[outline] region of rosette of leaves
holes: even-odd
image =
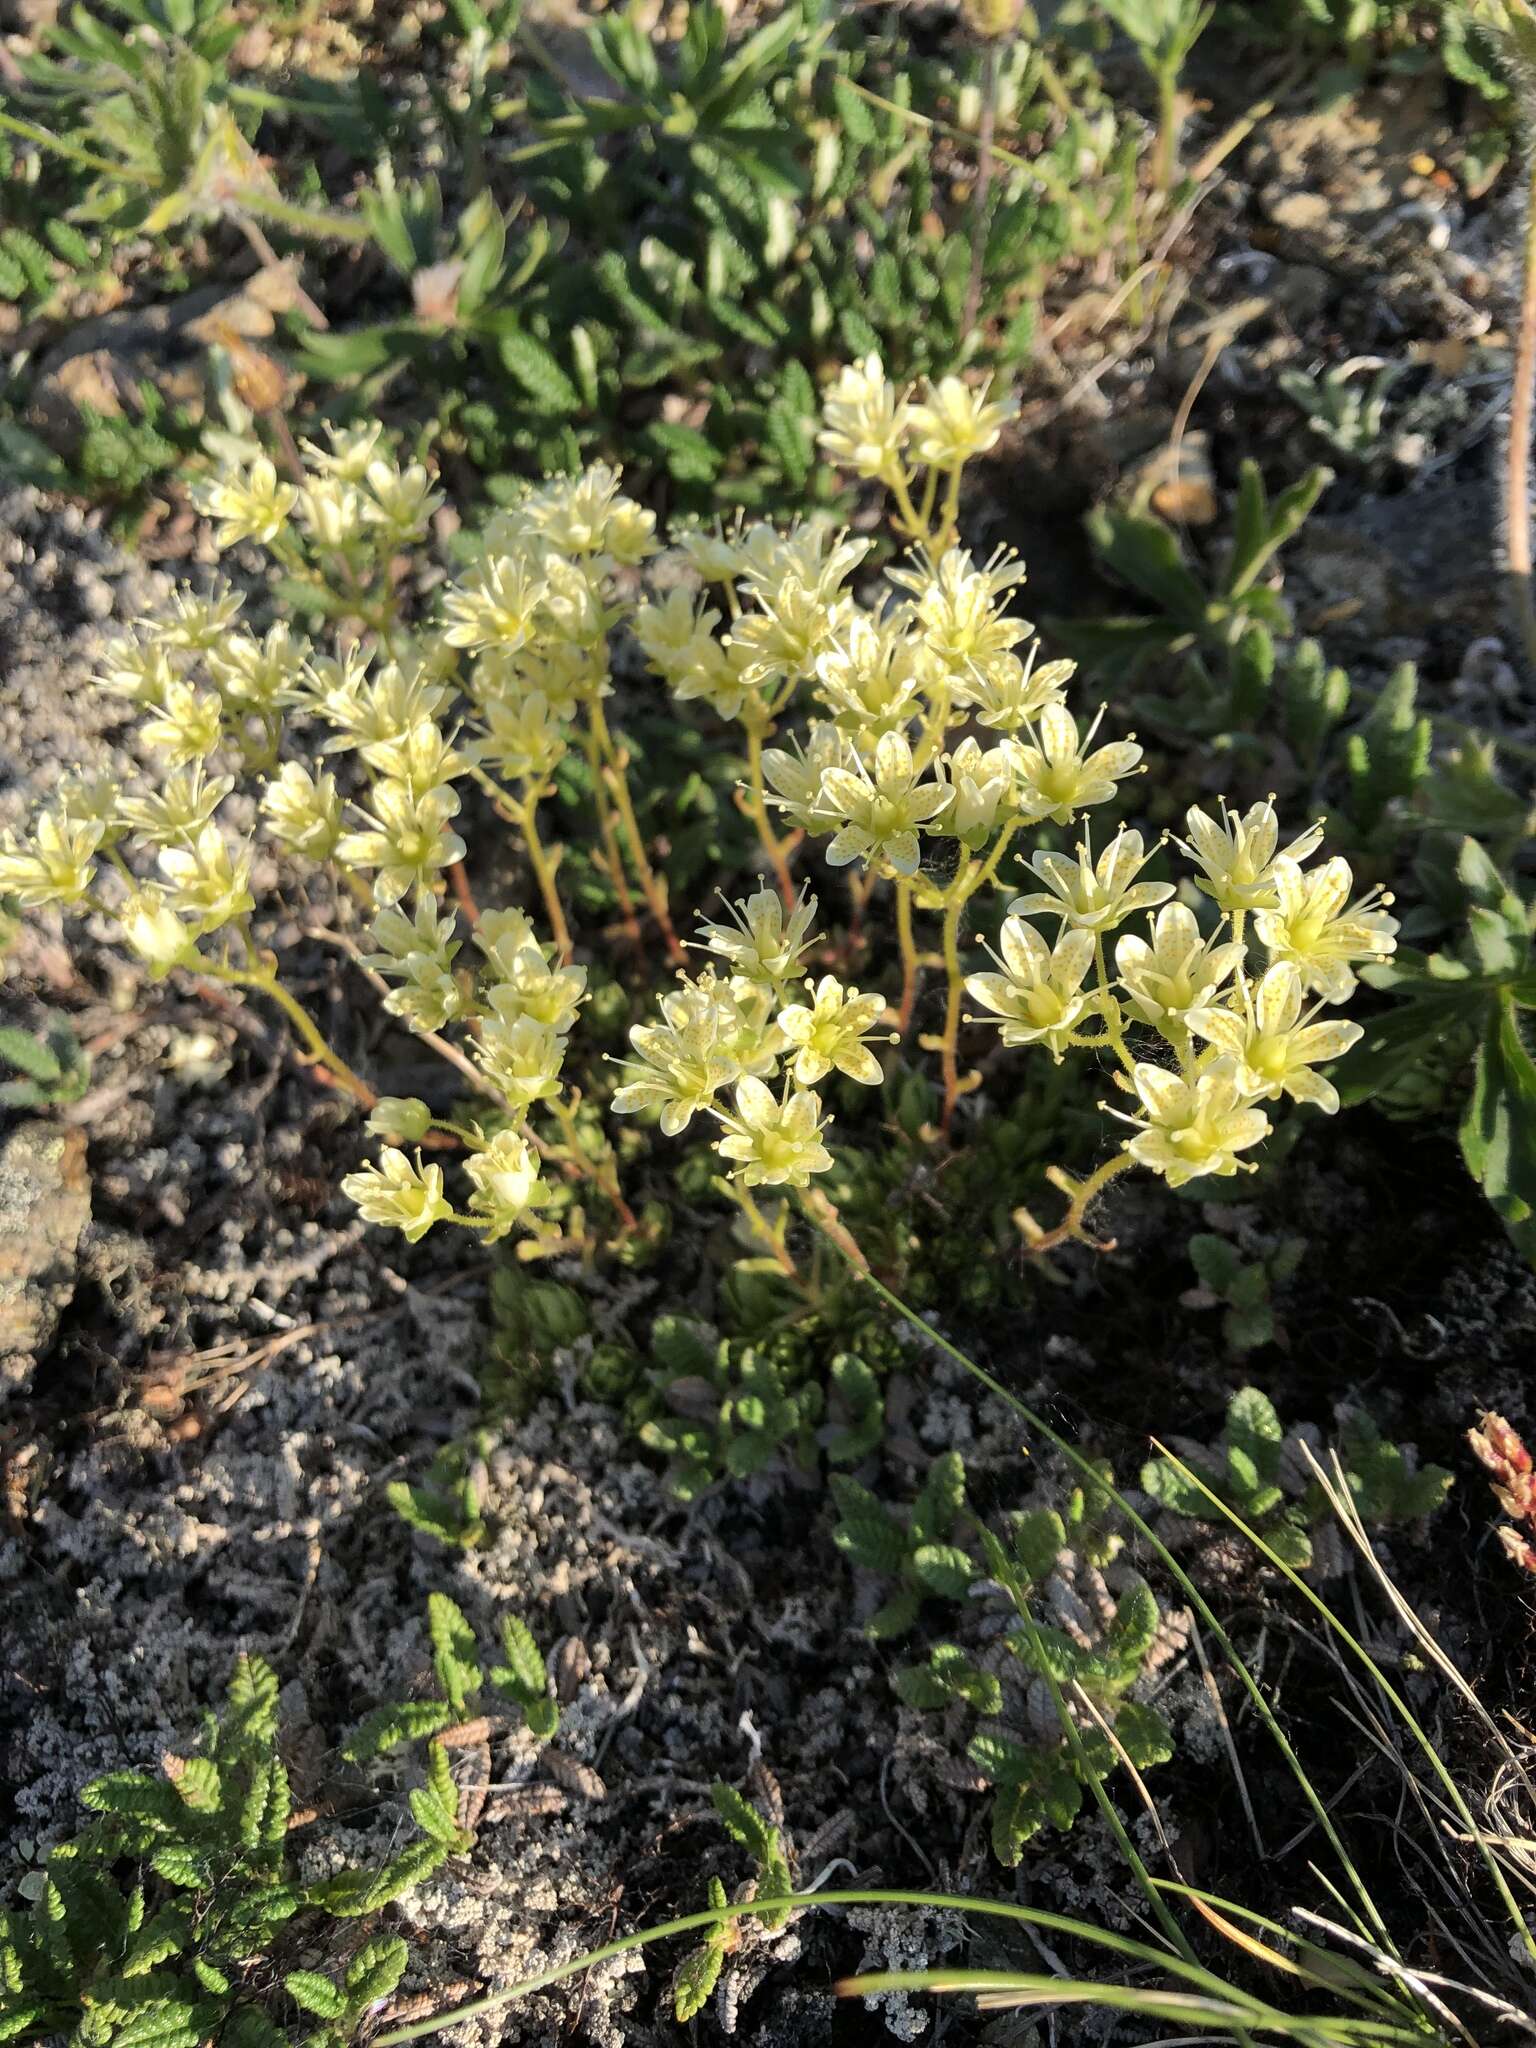
[[[1211,1447],[1178,1438],[1175,1456],[1161,1455],[1143,1466],[1140,1484],[1164,1509],[1196,1521],[1219,1522],[1225,1505],[1285,1564],[1302,1571],[1314,1565],[1314,1537],[1331,1516],[1325,1492],[1311,1476],[1299,1435],[1289,1438],[1270,1399],[1251,1386],[1236,1393],[1229,1404],[1221,1438]],[[1344,1409],[1335,1447],[1346,1485],[1363,1522],[1373,1528],[1419,1521],[1442,1504],[1453,1475],[1434,1464],[1420,1466],[1411,1448],[1389,1443],[1361,1411]]]
[[[1119,1554],[1122,1539],[1110,1524],[1108,1490],[1099,1485],[1073,1489],[1062,1510],[1043,1506],[1012,1515],[1001,1538],[985,1526],[979,1531],[990,1577],[1012,1603],[1018,1622],[980,1656],[950,1641],[932,1645],[927,1662],[897,1671],[893,1683],[906,1705],[945,1713],[957,1739],[970,1723],[965,1756],[995,1788],[990,1830],[994,1852],[1006,1867],[1015,1867],[1027,1842],[1047,1824],[1069,1829],[1081,1809],[1087,1788],[1126,1760],[1138,1771],[1167,1760],[1173,1750],[1171,1731],[1159,1713],[1131,1696],[1154,1661],[1165,1623],[1156,1598],[1144,1579],[1122,1570],[1113,1593],[1102,1575]]]
[[[374,1912],[423,1879],[447,1853],[432,1839],[411,1844],[380,1868],[350,1872],[306,1888],[286,1853],[292,1806],[288,1776],[278,1752],[278,1679],[260,1657],[241,1656],[231,1680],[222,1717],[209,1716],[198,1752],[165,1757],[160,1775],[131,1769],[111,1773],[86,1786],[81,1800],[97,1818],[83,1833],[51,1853],[44,1870],[25,1883],[30,1909],[0,1913],[0,2038],[23,2043],[66,2036],[84,2048],[190,2048],[215,2036],[232,2048],[289,2048],[268,1958],[288,1923],[309,1906],[348,1919]],[[326,2044],[346,2042],[369,2005],[395,1988],[406,1962],[403,1943],[387,1940],[368,1944],[349,1964],[327,2016]],[[315,2012],[303,1995],[308,1972],[286,1985],[295,2002]]]
[[[689,1501],[720,1477],[743,1478],[759,1472],[781,1456],[806,1472],[815,1468],[818,1447],[817,1428],[827,1410],[827,1396],[821,1383],[787,1361],[779,1347],[719,1336],[709,1326],[669,1314],[657,1319],[651,1334],[652,1382],[667,1413],[653,1414],[639,1429],[642,1443],[669,1459],[667,1485],[677,1499]],[[858,1446],[878,1433],[878,1392],[874,1377],[859,1360],[833,1366],[833,1384],[851,1412],[848,1422],[835,1425],[835,1442],[853,1456],[861,1455]]]
[[[926,1597],[963,1598],[979,1571],[971,1554],[954,1540],[965,1509],[965,1472],[960,1452],[952,1450],[936,1457],[905,1521],[849,1475],[833,1474],[829,1481],[838,1516],[832,1535],[836,1547],[854,1564],[897,1583],[894,1590],[866,1624],[866,1633],[874,1639],[897,1638],[911,1631]]]

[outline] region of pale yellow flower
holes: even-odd
[[[1077,723],[1061,704],[1052,701],[1039,713],[1036,744],[1017,743],[1016,766],[1022,805],[1034,820],[1069,824],[1079,810],[1113,799],[1118,782],[1137,770],[1143,750],[1132,740],[1111,743],[1089,752],[1103,713],[1102,707],[1081,739]]]
[[[530,637],[538,610],[550,593],[545,567],[525,553],[514,556],[487,556],[461,584],[449,588],[445,595],[443,638],[448,644],[478,652],[490,648],[516,649]]]
[[[685,982],[659,999],[660,1023],[634,1025],[628,1036],[638,1058],[617,1063],[625,1078],[613,1096],[612,1107],[620,1115],[653,1108],[659,1111],[661,1130],[670,1138],[686,1128],[694,1115],[711,1107],[717,1095],[741,1075],[742,1068],[729,1043],[738,1023],[735,1014],[721,1001],[721,992],[714,985]]]
[[[385,1146],[377,1160],[341,1180],[341,1191],[356,1205],[366,1222],[398,1228],[409,1242],[416,1243],[438,1220],[453,1213],[445,1196],[443,1170],[437,1165],[423,1166],[419,1155],[414,1163],[398,1148]]]
[[[748,1186],[771,1185],[806,1186],[813,1175],[831,1168],[834,1160],[821,1141],[824,1124],[819,1096],[810,1089],[791,1088],[778,1101],[760,1079],[746,1077],[737,1084],[732,1112],[717,1111],[726,1130],[715,1149],[731,1164],[732,1175]]]
[[[1033,633],[1028,621],[1000,610],[1002,602],[1026,579],[1025,565],[1016,557],[1003,551],[979,569],[968,550],[950,548],[935,564],[921,556],[913,566],[891,570],[887,580],[914,595],[907,611],[934,662],[957,681],[979,669],[984,671]]]
[[[370,496],[364,505],[364,516],[379,529],[388,546],[400,547],[426,537],[433,515],[445,501],[443,493],[434,489],[428,472],[422,464],[410,464],[402,470],[393,461],[380,458],[369,462],[364,477]]]
[[[896,620],[856,611],[844,620],[831,644],[815,658],[814,672],[818,694],[843,730],[870,739],[905,725],[920,707],[917,701],[921,684],[921,649]]]
[[[290,518],[297,496],[296,487],[279,479],[274,463],[264,455],[254,459],[244,477],[231,472],[193,489],[192,495],[196,508],[220,522],[216,538],[219,549],[226,550],[246,539],[265,544],[275,538]]]
[[[1012,735],[1041,718],[1048,708],[1062,706],[1065,687],[1075,672],[1075,664],[1063,659],[1037,665],[1038,646],[1035,642],[1024,660],[1011,653],[994,654],[985,661],[973,660],[957,677],[954,683],[956,704],[974,709],[981,725]]]
[[[494,1014],[482,1020],[480,1032],[472,1047],[472,1056],[483,1072],[517,1112],[557,1095],[567,1042],[547,1024],[531,1014],[515,1011],[505,1017]]]
[[[157,980],[195,958],[195,935],[173,909],[165,892],[151,887],[130,892],[117,914],[124,942]]]
[[[1229,914],[1268,909],[1276,903],[1274,872],[1278,858],[1297,864],[1308,859],[1321,843],[1323,826],[1315,823],[1278,852],[1279,820],[1271,802],[1255,802],[1244,815],[1231,812],[1222,799],[1220,819],[1214,819],[1196,806],[1187,812],[1188,842],[1179,842],[1205,874],[1197,886]]]
[[[465,1172],[476,1190],[469,1204],[470,1213],[486,1222],[485,1242],[496,1242],[522,1221],[529,1210],[549,1201],[550,1190],[540,1177],[538,1157],[531,1145],[511,1130],[503,1130],[465,1161]]]
[[[746,612],[735,622],[725,646],[736,654],[743,683],[748,687],[775,686],[786,678],[802,678],[813,673],[818,656],[831,644],[846,614],[846,603],[791,579],[772,590],[759,593],[760,610]]]
[[[953,803],[945,821],[947,826],[975,851],[988,839],[1001,818],[1014,808],[1014,773],[1010,753],[1002,746],[983,750],[974,736],[967,735],[947,757],[947,774],[954,791]]]
[[[554,477],[534,489],[515,511],[552,549],[569,556],[606,556],[613,564],[633,567],[658,551],[654,535],[655,515],[620,493],[621,471],[598,461],[574,477]]]
[[[891,482],[903,474],[903,449],[910,427],[910,411],[885,376],[879,356],[871,353],[859,362],[844,367],[824,395],[818,443],[830,461],[852,470],[856,476]]]
[[[1354,963],[1382,961],[1395,951],[1398,922],[1385,910],[1392,897],[1375,888],[1351,905],[1352,872],[1347,861],[1336,856],[1314,871],[1304,872],[1294,859],[1281,855],[1274,860],[1271,877],[1275,907],[1259,911],[1256,921],[1257,934],[1274,961],[1291,963],[1299,970],[1303,985],[1333,1003],[1345,1002],[1357,986]]]
[[[498,776],[514,782],[544,783],[567,751],[568,743],[564,726],[545,695],[536,691],[516,702],[493,701],[484,708],[485,736],[469,750],[478,761],[489,767]]]
[[[1209,1005],[1244,957],[1245,947],[1239,942],[1203,939],[1194,913],[1183,904],[1169,903],[1159,909],[1151,927],[1151,942],[1136,934],[1124,934],[1116,941],[1115,964],[1123,987],[1130,998],[1130,1011],[1140,1021],[1155,1027],[1167,1022],[1181,1024],[1189,1010]]]
[[[1094,961],[1094,940],[1090,931],[1063,926],[1053,947],[1023,918],[1010,914],[1001,927],[998,952],[993,954],[1001,971],[975,973],[965,978],[965,991],[1001,1021],[1001,1040],[1009,1048],[1043,1042],[1060,1064],[1075,1030],[1096,1012],[1097,1000],[1093,992],[1084,990],[1083,983]]]
[[[420,1142],[434,1123],[429,1106],[417,1097],[386,1097],[378,1099],[367,1119],[365,1128],[373,1135],[405,1143]]]
[[[1136,1064],[1133,1077],[1143,1116],[1123,1119],[1137,1125],[1139,1134],[1124,1147],[1138,1163],[1162,1175],[1175,1188],[1204,1175],[1227,1177],[1247,1168],[1235,1155],[1261,1142],[1270,1132],[1269,1119],[1245,1095],[1237,1062],[1222,1056],[1191,1079],[1144,1062]]]
[[[381,421],[374,420],[345,425],[326,422],[323,427],[328,446],[306,439],[299,443],[308,468],[355,483],[361,482],[375,456],[375,451],[383,430]]]
[[[204,653],[218,648],[226,639],[246,600],[221,581],[204,595],[183,587],[173,591],[163,612],[136,622],[144,632],[154,634],[158,643],[186,653]]]
[[[166,846],[158,854],[158,864],[167,886],[167,896],[176,912],[192,921],[197,936],[203,936],[255,908],[250,886],[251,855],[247,850],[235,859],[216,823],[204,825],[190,844]]]
[[[380,779],[400,782],[419,795],[464,775],[469,764],[434,719],[421,716],[397,733],[368,742],[360,748],[361,757]]]
[[[111,640],[103,654],[101,664],[90,680],[95,686],[148,708],[160,706],[177,673],[170,660],[165,643],[144,641],[131,633]]]
[[[147,719],[139,731],[145,744],[165,755],[171,769],[204,759],[218,747],[223,733],[224,709],[222,698],[214,691],[201,691],[183,679],[176,678],[167,683],[157,716]]]
[[[998,401],[976,393],[957,376],[946,376],[936,384],[929,380],[923,400],[910,409],[910,427],[913,451],[918,461],[949,471],[996,446],[1007,422],[1018,414],[1018,401],[1011,396]]]
[[[879,739],[872,764],[857,763],[825,770],[822,777],[823,802],[840,823],[825,856],[834,867],[859,859],[881,871],[910,877],[920,865],[919,827],[933,823],[952,801],[951,785],[937,780],[923,780],[904,734],[889,731]]]
[[[322,752],[358,750],[367,758],[381,747],[388,747],[423,722],[432,722],[449,695],[444,685],[425,669],[388,664],[372,677],[367,675],[360,657],[327,668],[316,662],[310,665],[315,708],[322,720],[333,728],[333,735],[323,743]]]
[[[1047,888],[1018,898],[1008,905],[1010,912],[1028,915],[1055,914],[1074,927],[1101,936],[1132,915],[1166,901],[1174,893],[1172,884],[1135,881],[1150,856],[1136,830],[1121,830],[1095,859],[1088,837],[1079,843],[1077,859],[1046,851],[1036,852],[1029,864]]]
[[[587,970],[580,966],[554,967],[537,945],[528,942],[514,949],[504,942],[489,953],[487,974],[491,979],[485,994],[492,1016],[507,1026],[521,1016],[531,1017],[563,1039],[569,1034],[585,994]]]
[[[230,776],[209,777],[201,759],[171,771],[158,787],[145,796],[125,795],[119,799],[118,809],[121,820],[154,845],[197,836],[235,785]]]
[[[459,794],[448,785],[418,793],[399,781],[380,781],[370,793],[371,809],[362,811],[368,828],[344,834],[334,852],[343,866],[375,869],[374,890],[376,900],[384,907],[398,902],[412,887],[429,887],[434,874],[464,857],[465,843],[447,824],[460,808]]]
[[[787,919],[779,891],[766,886],[746,899],[733,902],[723,898],[730,923],[706,922],[698,928],[698,938],[706,950],[726,961],[733,976],[779,991],[798,968],[801,954],[813,940],[812,928],[817,910],[817,898],[802,891]]]
[[[1347,1021],[1312,1023],[1320,1004],[1303,1017],[1304,988],[1300,971],[1286,960],[1269,967],[1255,991],[1243,984],[1239,1007],[1201,1007],[1190,1010],[1185,1020],[1189,1029],[1237,1062],[1239,1085],[1247,1096],[1263,1101],[1288,1096],[1332,1114],[1339,1108],[1339,1096],[1332,1084],[1312,1070],[1317,1064],[1339,1058],[1363,1037],[1362,1027]]]
[[[298,761],[288,761],[265,786],[260,805],[273,834],[283,845],[313,861],[324,861],[335,851],[343,830],[341,802],[334,776],[328,773],[314,774]]]
[[[832,1069],[863,1085],[878,1085],[884,1078],[879,1062],[865,1043],[883,1013],[886,1001],[880,994],[862,994],[855,988],[844,988],[835,975],[825,975],[818,983],[805,982],[812,1001],[783,1007],[778,1016],[779,1029],[794,1051],[787,1068],[791,1079],[800,1087],[812,1087]]]
[[[369,503],[363,491],[355,484],[335,476],[322,476],[311,480],[299,493],[294,509],[295,515],[315,547],[345,553],[357,546],[367,530]]]
[[[836,829],[837,813],[824,788],[825,773],[833,767],[848,767],[857,760],[851,742],[833,723],[818,721],[812,725],[804,741],[792,736],[790,748],[766,748],[763,755],[764,780],[773,794],[772,801],[798,826],[814,835]]]

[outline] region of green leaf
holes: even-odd
[[[0,1058],[40,1083],[53,1083],[61,1079],[63,1071],[57,1058],[46,1043],[15,1027],[0,1026]]]
[[[349,2005],[356,2011],[360,2011],[392,1995],[404,1974],[409,1958],[406,1942],[397,1935],[378,1938],[366,1944],[346,1965],[345,1986]]]
[[[913,1567],[919,1577],[931,1591],[950,1598],[963,1598],[976,1576],[976,1568],[970,1556],[958,1546],[943,1544],[928,1544],[920,1546],[912,1555]]]
[[[1205,621],[1207,593],[1185,562],[1177,539],[1171,528],[1153,517],[1112,508],[1096,508],[1086,519],[1090,539],[1105,568],[1157,604],[1162,611],[1185,630],[1197,630]]]
[[[961,1452],[951,1450],[934,1459],[911,1514],[911,1533],[914,1546],[948,1540],[965,1501],[965,1475]]]
[[[503,365],[524,390],[548,412],[569,417],[582,410],[581,393],[550,350],[525,332],[503,330],[497,337],[497,349]]]
[[[1152,1708],[1133,1701],[1122,1701],[1116,1708],[1113,1724],[1115,1735],[1135,1769],[1143,1770],[1171,1760],[1175,1748],[1171,1730],[1163,1717]]]
[[[915,1623],[921,1608],[921,1594],[914,1589],[902,1589],[879,1608],[866,1624],[865,1633],[873,1640],[894,1640],[908,1633]]]
[[[1039,1584],[1054,1571],[1061,1553],[1067,1544],[1067,1531],[1060,1515],[1053,1510],[1042,1508],[1015,1514],[1012,1518],[1011,1538],[1013,1558],[1024,1581],[1030,1585]]]
[[[1229,1240],[1213,1233],[1198,1233],[1190,1238],[1189,1249],[1196,1272],[1202,1285],[1211,1293],[1226,1297],[1241,1268],[1241,1257]]]
[[[427,1784],[411,1789],[408,1801],[412,1813],[423,1833],[451,1854],[465,1846],[466,1838],[458,1823],[458,1792],[453,1780],[447,1751],[440,1744],[431,1743],[427,1751]]]
[[[500,1625],[507,1663],[492,1670],[492,1682],[526,1706],[544,1699],[547,1691],[547,1671],[545,1661],[528,1626],[520,1617],[504,1613]]]
[[[1518,1011],[1507,993],[1491,1008],[1474,1072],[1473,1088],[1459,1131],[1464,1160],[1490,1200],[1513,1222],[1524,1221],[1536,1206],[1536,1067],[1521,1035]]]
[[[705,436],[695,429],[676,422],[652,421],[644,428],[641,437],[676,481],[684,483],[710,483],[719,475],[723,462],[721,454]]]
[[[388,1704],[368,1714],[342,1746],[341,1754],[348,1762],[361,1763],[386,1753],[403,1743],[427,1737],[452,1724],[455,1712],[447,1701],[425,1700]]]
[[[728,1834],[762,1866],[776,1851],[777,1833],[735,1789],[722,1781],[715,1781],[711,1787],[711,1800]]]
[[[1244,1455],[1251,1463],[1255,1476],[1270,1481],[1277,1471],[1284,1431],[1273,1405],[1260,1389],[1247,1387],[1235,1394],[1228,1406],[1224,1434],[1227,1445]]]
[[[1198,1520],[1209,1520],[1215,1511],[1209,1498],[1192,1479],[1188,1478],[1167,1460],[1159,1458],[1145,1463],[1140,1476],[1142,1488],[1163,1507],[1176,1514]]]
[[[721,1941],[712,1937],[683,1960],[674,1978],[673,2001],[675,2018],[680,2023],[688,2023],[700,2013],[714,1990],[723,1965],[725,1950]]]
[[[867,1489],[844,1474],[831,1474],[828,1481],[840,1518],[833,1532],[833,1543],[856,1564],[878,1572],[892,1575],[901,1569],[908,1555],[907,1535],[897,1520]]]
[[[953,1697],[950,1688],[927,1666],[910,1666],[899,1668],[893,1672],[891,1682],[898,1696],[905,1704],[922,1711],[932,1711],[947,1707]]]
[[[1114,1620],[1107,1633],[1106,1650],[1121,1674],[1129,1679],[1139,1676],[1142,1664],[1158,1633],[1161,1617],[1156,1597],[1146,1582],[1138,1577],[1130,1579],[1119,1599]]]
[[[448,1596],[434,1591],[428,1598],[428,1627],[433,1649],[434,1670],[449,1704],[457,1716],[465,1715],[470,1695],[478,1691],[483,1681],[483,1673],[474,1658],[476,1647],[474,1636],[461,1610]]]
[[[301,2009],[323,2019],[340,2019],[346,2008],[346,2001],[342,1993],[331,1980],[314,1971],[299,1970],[288,1973],[284,1979],[285,1989]]]
[[[424,1881],[442,1864],[449,1852],[445,1844],[431,1839],[413,1843],[378,1870],[345,1870],[309,1888],[309,1900],[339,1918],[362,1917],[383,1907]]]

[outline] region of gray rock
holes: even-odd
[[[84,1133],[44,1121],[28,1121],[13,1131],[0,1149],[0,1375],[19,1382],[47,1346],[74,1291],[76,1251],[91,1210]]]

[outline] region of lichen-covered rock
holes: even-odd
[[[60,1315],[74,1292],[77,1246],[91,1213],[85,1137],[78,1129],[30,1120],[13,1131],[0,1148],[0,1373],[14,1382],[25,1378],[51,1340]]]

